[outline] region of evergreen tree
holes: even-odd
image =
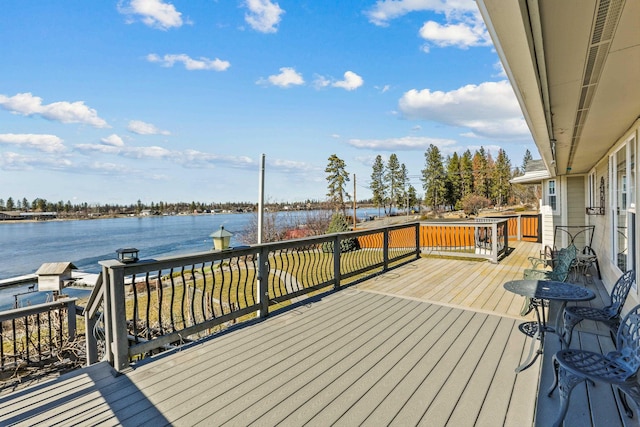
[[[6,202],[6,209],[9,211],[11,211],[15,209],[14,201],[12,197],[9,197]]]
[[[326,178],[328,182],[328,191],[327,195],[336,210],[342,209],[343,215],[345,211],[345,200],[348,200],[350,197],[346,190],[346,183],[350,181],[348,172],[346,170],[345,162],[334,154],[332,154],[328,160],[328,164],[325,171],[328,175]]]
[[[477,149],[472,159],[474,182],[474,194],[478,195],[485,198],[490,198],[489,177],[487,153],[482,146],[478,151]]]
[[[473,194],[474,190],[473,185],[473,181],[474,177],[473,172],[473,167],[472,156],[470,150],[466,150],[460,158],[460,195],[461,199],[469,195]]]
[[[511,177],[511,164],[509,159],[504,150],[500,148],[493,170],[491,196],[498,206],[502,206],[508,202],[511,194],[511,185],[509,181]]]
[[[396,155],[397,154],[391,154],[388,161],[385,176],[384,175],[385,184],[388,190],[390,211],[397,202],[398,195],[402,193],[401,172],[400,164]]]
[[[527,149],[525,152],[522,163],[522,169],[521,167],[522,173],[524,173],[526,172],[526,168],[528,164],[533,158],[531,152]]]
[[[425,192],[425,203],[433,208],[434,213],[439,206],[445,202],[444,198],[446,190],[445,181],[445,174],[440,151],[437,146],[431,144],[425,153],[425,167],[422,171],[423,188]]]
[[[460,160],[457,153],[455,151],[453,155],[447,156],[446,165],[447,165],[446,176],[446,194],[445,199],[447,204],[453,209],[459,202],[461,198],[461,183],[460,164]]]
[[[383,206],[386,215],[386,202],[385,204],[387,189],[384,180],[384,171],[385,167],[381,155],[377,155],[372,168],[371,183],[369,188],[371,189],[373,196],[373,203],[378,209],[380,212],[380,206]],[[379,211],[378,215],[380,215]]]
[[[408,196],[408,207],[406,208],[410,209],[415,207],[419,212],[419,201],[417,196],[415,187],[409,184],[408,191],[407,190]]]
[[[398,191],[396,197],[396,205],[404,207],[406,209],[408,209],[407,193],[407,186],[409,181],[408,172],[406,166],[403,162],[400,166],[400,170],[398,176]]]

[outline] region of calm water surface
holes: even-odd
[[[213,245],[209,235],[223,226],[234,235],[231,240],[231,246],[241,244],[236,238],[254,218],[255,214],[216,214],[212,215],[191,215],[138,217],[88,220],[0,223],[0,279],[8,278],[33,273],[45,262],[71,262],[82,271],[97,273],[101,270],[98,261],[115,258],[117,248],[134,247],[140,250],[139,255],[142,259],[169,255],[210,250]],[[38,304],[51,299],[51,292],[29,292],[29,284],[0,288],[0,311],[13,308],[17,301],[19,306]],[[86,296],[91,290],[67,288],[64,293],[72,297]]]
[[[137,247],[141,259],[212,250],[212,240],[209,236],[222,226],[234,235],[231,239],[231,246],[244,244],[237,239],[251,222],[256,220],[256,213],[240,214],[186,215],[116,218],[110,219],[5,223],[0,221],[0,280],[33,273],[45,262],[72,262],[79,270],[91,273],[100,273],[99,261],[116,258],[117,248]],[[19,306],[46,302],[51,293],[43,292],[29,292],[29,284],[0,288],[0,311],[13,308],[17,298]],[[86,296],[91,290],[67,288],[64,293],[73,297]],[[307,211],[278,214],[278,220],[286,221],[289,215],[307,215]],[[358,210],[358,217],[368,216],[367,212]]]
[[[188,215],[139,217],[87,220],[27,222],[23,223],[0,223],[0,279],[33,273],[45,262],[73,262],[79,270],[95,273],[101,271],[98,261],[115,258],[117,248],[134,247],[140,250],[139,254],[140,258],[150,258],[167,255],[210,250],[212,246],[212,239],[208,236],[222,226],[234,235],[230,244],[235,245],[239,244],[236,238],[252,219],[255,214],[217,214],[215,215]]]

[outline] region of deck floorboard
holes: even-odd
[[[464,260],[423,258],[341,291],[312,299],[259,321],[233,327],[213,337],[140,362],[131,370],[118,376],[105,362],[0,398],[0,425],[173,425],[178,426],[351,425],[522,426],[546,425],[554,418],[559,398],[539,396],[539,387],[547,387],[553,377],[548,364],[554,347],[553,342],[531,368],[517,374],[514,370],[529,351],[530,339],[518,331],[522,298],[504,291],[503,282],[522,278],[522,270],[531,266],[527,257],[539,255],[539,244],[515,241],[513,252],[498,264]],[[631,425],[619,415],[619,403],[610,388],[584,386],[572,396],[571,425]],[[612,344],[607,332],[586,322],[575,329],[574,340],[582,347],[610,351]],[[594,305],[604,305],[607,296],[598,280],[588,285],[600,294]]]

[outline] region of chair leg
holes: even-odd
[[[561,427],[567,412],[571,393],[575,386],[586,379],[585,377],[576,375],[568,371],[560,365],[558,369],[558,386],[560,398],[560,409],[556,420],[553,426],[556,427]]]
[[[620,388],[617,388],[618,395],[621,402],[623,406],[625,412],[628,417],[632,419],[633,417],[633,413],[628,403],[626,395]]]
[[[630,407],[627,400],[627,396],[630,396],[634,401],[639,408],[640,406],[640,385],[637,381],[635,376],[630,379],[628,379],[626,384],[616,387],[617,389],[620,400],[624,408],[626,414],[629,418],[633,418],[633,412]]]
[[[554,381],[551,387],[548,391],[547,395],[551,398],[551,396],[558,385],[558,373],[559,365],[555,356],[555,354],[552,359],[554,372]]]
[[[574,328],[583,318],[575,317],[565,310],[563,314],[563,329],[562,337],[568,348],[571,342],[572,338],[572,333]]]

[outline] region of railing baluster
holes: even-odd
[[[145,339],[149,340],[152,336],[152,330],[151,332],[152,327],[150,321],[150,313],[152,293],[149,280],[149,272],[146,272],[145,275],[145,279],[144,279],[147,295],[145,315],[145,327],[146,331],[145,334]]]
[[[175,291],[174,270],[172,267],[169,272],[169,276],[171,287],[171,294],[169,310],[170,316],[170,323],[172,332],[177,331],[175,317],[174,319],[174,315]]]
[[[138,305],[137,286],[135,273],[131,279],[131,283],[133,294],[133,315],[132,328],[133,330],[132,334],[136,343],[139,342],[138,331]]]
[[[40,317],[40,313],[36,314],[37,334],[37,343],[38,357],[38,361],[42,361],[42,357],[41,336]]]

